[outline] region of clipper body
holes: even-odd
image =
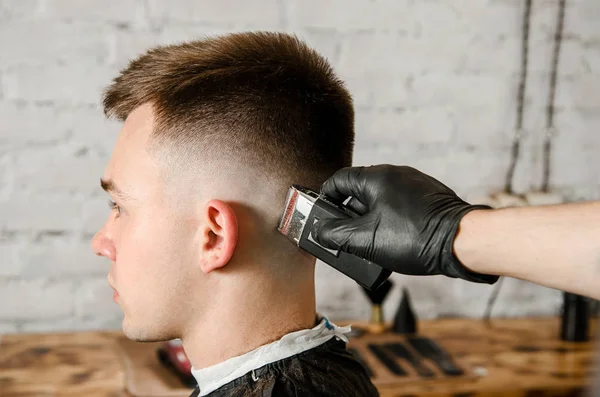
[[[283,213],[278,228],[280,232],[291,240],[299,247],[351,278],[364,287],[370,289],[375,289],[390,277],[391,272],[367,260],[345,252],[326,248],[317,243],[313,238],[311,233],[313,225],[321,219],[339,218],[337,219],[356,217],[360,215],[342,205],[335,203],[325,196],[298,185],[292,185],[288,192]]]

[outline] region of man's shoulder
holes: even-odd
[[[335,397],[339,396],[350,397],[366,397],[379,396],[378,392],[372,383],[364,367],[346,350],[344,342],[333,339],[325,344],[296,355],[267,365],[235,380],[207,395],[211,397],[248,397],[252,396],[269,397],[303,396],[310,397]],[[195,397],[200,394],[196,393],[190,397]]]
[[[299,392],[299,395],[330,396],[354,396],[358,397],[369,396],[380,396],[372,382],[364,366],[347,351],[345,342],[333,339],[320,347],[311,351],[305,356],[301,357],[295,362],[290,363],[293,369],[295,363],[302,374],[311,374],[307,377],[302,376],[298,378],[308,383],[299,385],[301,387],[306,386],[307,390],[314,392],[305,394]]]

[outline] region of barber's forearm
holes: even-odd
[[[507,276],[523,279],[539,284],[600,299],[600,202],[553,206],[510,208],[487,211],[473,211],[467,214],[461,222],[454,246],[456,255],[463,265],[475,272]]]

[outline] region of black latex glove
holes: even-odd
[[[437,180],[413,168],[405,166],[379,165],[368,167],[352,167],[341,169],[323,184],[321,192],[341,202],[352,196],[347,205],[363,216],[346,220],[331,220],[321,219],[313,228],[313,236],[317,242],[328,248],[341,250],[359,256],[397,273],[412,275],[435,275],[439,274],[481,283],[495,283],[499,277],[474,273],[464,267],[453,254],[453,244],[460,221],[465,214],[474,209],[490,209],[490,207],[470,205],[461,199],[449,188]]]

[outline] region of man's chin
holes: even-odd
[[[157,330],[151,330],[151,327],[135,326],[127,321],[126,317],[123,321],[122,328],[124,335],[129,339],[136,342],[144,343],[148,343],[168,341],[178,337],[172,336],[166,332],[161,332]]]

